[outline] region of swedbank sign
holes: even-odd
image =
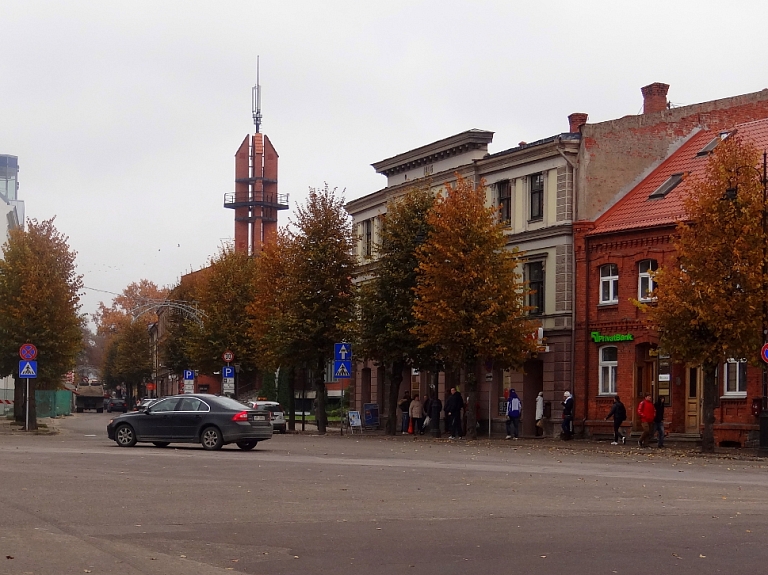
[[[622,334],[604,335],[596,331],[592,331],[590,335],[594,343],[614,342],[629,341],[633,341],[635,337],[631,334]]]

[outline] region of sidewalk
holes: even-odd
[[[58,420],[51,418],[38,418],[38,429],[32,433],[36,435],[55,435],[59,433],[58,424]],[[12,420],[4,416],[0,418],[0,435],[22,435],[28,433],[23,430],[23,426],[16,425]]]

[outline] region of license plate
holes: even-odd
[[[266,420],[266,416],[262,415],[254,415],[253,418],[254,421],[264,421]]]

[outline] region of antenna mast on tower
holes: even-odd
[[[252,112],[253,120],[255,125],[256,133],[260,133],[260,127],[262,119],[261,108],[260,86],[259,81],[259,56],[257,56],[257,80],[256,84],[252,89]]]

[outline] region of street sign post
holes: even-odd
[[[350,344],[342,342],[342,343],[334,343],[334,372],[333,377],[336,379],[347,379],[351,378],[352,366],[352,349]]]
[[[32,360],[36,359],[38,351],[35,345],[29,343],[25,343],[20,347],[19,351],[19,355],[22,360]]]
[[[222,375],[222,393],[227,394],[235,394],[235,368],[232,366],[224,366],[221,371]]]
[[[25,344],[20,349],[20,355],[22,358],[19,363],[19,377],[26,380],[25,405],[26,403],[25,430],[29,432],[29,420],[30,414],[29,403],[29,380],[37,377],[37,360],[28,359],[24,359],[24,353],[36,357],[37,353],[37,349],[31,344]]]
[[[194,393],[194,370],[183,370],[183,394],[189,394]]]
[[[768,343],[767,343],[762,346],[760,354],[761,358],[764,362],[768,363]]]
[[[226,350],[222,355],[223,362],[230,363],[235,360],[233,359],[235,358],[234,353],[230,350]]]

